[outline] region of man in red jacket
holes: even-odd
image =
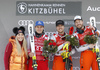
[[[76,46],[77,51],[80,52],[81,52],[80,61],[80,70],[90,70],[90,67],[92,67],[92,70],[99,70],[98,67],[98,65],[96,59],[96,53],[93,53],[90,49],[90,48],[94,48],[95,44],[86,44],[85,40],[84,42],[84,37],[90,32],[91,34],[93,29],[94,32],[92,33],[95,33],[100,34],[96,27],[90,26],[92,25],[88,26],[84,26],[83,23],[83,21],[81,16],[75,16],[74,18],[74,22],[76,27],[76,31],[74,35],[79,39],[79,42],[80,46],[78,49]]]
[[[44,44],[44,40],[48,40],[49,39],[47,35],[45,35],[44,30],[44,25],[43,21],[37,21],[35,25],[35,31],[36,29],[34,36],[35,46],[36,60],[38,65],[37,70],[48,70],[48,60],[45,59],[43,55],[42,57],[43,48]],[[35,54],[31,52],[30,44],[29,39],[30,38],[27,38],[28,44],[28,52],[30,57],[31,57]],[[32,65],[32,57],[29,61],[29,66],[28,70],[33,70]]]
[[[57,22],[56,20],[56,25],[57,33],[56,34],[52,34],[54,35],[50,38],[53,40],[57,43],[58,48],[57,52],[54,57],[53,64],[53,69],[51,70],[65,70],[65,62],[64,62],[62,57],[61,54],[63,51],[63,49],[62,49],[65,44],[68,43],[70,45],[70,42],[65,40],[65,35],[66,35],[68,34],[64,32],[64,21],[62,20],[58,20]],[[71,50],[72,49],[71,46],[69,47],[69,51],[71,51],[70,53],[71,55],[74,54],[75,52],[75,50],[72,51]],[[70,59],[72,62],[72,59],[70,55]],[[73,67],[71,67],[71,70],[73,70]]]

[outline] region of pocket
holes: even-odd
[[[21,63],[21,57],[20,56],[16,56],[14,59],[13,57],[14,61],[12,62],[17,63]]]

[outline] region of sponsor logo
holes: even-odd
[[[18,23],[18,25],[22,26],[26,26],[30,23],[34,23],[34,21],[32,20],[19,20]],[[46,24],[55,24],[55,22],[53,21],[43,21],[45,25]],[[41,22],[40,23],[41,25]]]
[[[18,33],[22,33],[22,30],[19,30]]]
[[[18,23],[18,25],[22,26],[26,26],[30,23],[34,24],[34,21],[32,20],[19,20]]]
[[[44,21],[44,24],[55,24],[55,21]]]
[[[38,24],[43,24],[40,22],[38,22]]]
[[[57,33],[55,32],[45,32],[46,36],[47,34],[50,39],[51,37],[54,33]]]
[[[80,67],[73,67],[73,70],[80,70]]]
[[[51,16],[58,15],[64,15],[62,16],[66,15],[70,15],[75,14],[73,15],[77,14],[81,15],[81,2],[55,2],[41,1],[17,1],[16,4],[16,15],[53,15]],[[78,13],[77,10],[74,9],[77,8],[78,8]],[[70,11],[75,11],[71,13]]]
[[[88,6],[87,11],[100,11],[100,7],[94,7]]]
[[[24,2],[22,2],[17,5],[17,9],[20,14],[25,14],[27,11],[27,4]]]
[[[79,40],[85,39],[83,38],[91,31],[89,30],[88,30],[83,33],[82,34]]]
[[[72,59],[80,59],[80,57],[72,57]]]

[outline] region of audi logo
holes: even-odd
[[[22,26],[26,26],[30,23],[34,24],[34,21],[32,20],[19,20],[18,23],[18,25]]]
[[[47,34],[50,39],[51,37],[54,33],[57,33],[55,32],[45,32],[46,36]]]

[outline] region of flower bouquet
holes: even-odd
[[[88,44],[95,44],[96,43],[98,39],[96,35],[92,33],[89,32],[84,38],[84,41]]]
[[[65,37],[67,42],[68,41],[69,41],[71,46],[79,46],[79,42],[77,38],[75,36],[71,35],[66,35]]]
[[[50,55],[48,54],[54,54],[57,50],[57,46],[56,42],[53,41],[55,40],[48,39],[50,40],[45,40],[44,43],[43,51],[42,55],[46,58]]]

